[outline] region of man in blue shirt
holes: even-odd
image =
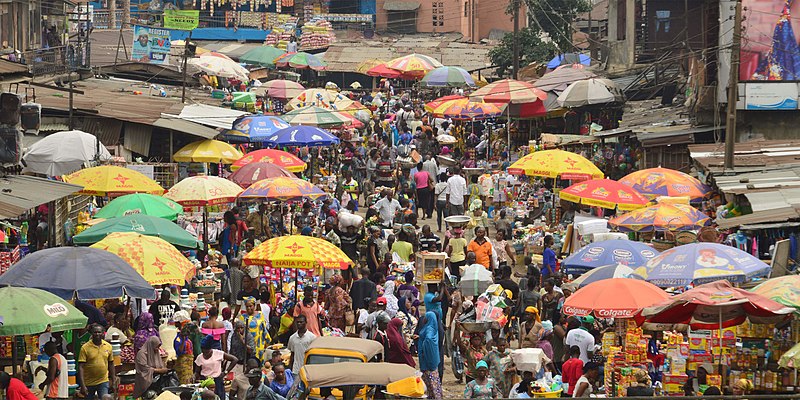
[[[542,279],[546,279],[553,276],[557,272],[557,268],[556,255],[554,251],[550,248],[554,243],[554,238],[550,235],[546,235],[544,239],[543,263],[541,271]]]

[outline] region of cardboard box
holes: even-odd
[[[683,385],[688,379],[688,375],[684,374],[664,374],[663,376],[662,383],[666,385],[667,384],[676,384]]]

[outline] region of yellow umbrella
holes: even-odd
[[[164,189],[156,182],[139,172],[131,169],[117,166],[106,165],[83,169],[63,177],[64,181],[70,183],[83,186],[83,189],[77,193],[82,194],[100,196],[114,195],[136,193],[147,193],[157,195],[164,193]]]
[[[383,60],[377,59],[368,59],[361,62],[357,67],[355,72],[366,75],[369,70],[375,67],[387,63]]]
[[[148,236],[133,232],[115,232],[90,247],[108,251],[117,255],[129,264],[151,285],[173,284],[182,285],[195,275],[195,266],[179,251],[168,242],[158,237]]]
[[[191,143],[185,146],[175,153],[173,157],[175,161],[182,162],[192,162],[215,163],[232,164],[243,156],[238,150],[229,144],[218,140],[205,140]]]
[[[523,157],[514,163],[508,168],[508,172],[514,174],[545,177],[548,178],[558,178],[570,180],[583,180],[595,178],[600,179],[604,177],[603,172],[589,160],[577,154],[562,150],[546,150],[534,152]]]
[[[212,176],[200,175],[186,178],[175,185],[163,196],[184,206],[205,206],[216,205],[235,202],[237,197],[243,190],[240,186],[233,182],[223,178]]]
[[[294,235],[279,237],[267,240],[249,252],[243,260],[246,265],[255,265],[270,266],[274,268],[289,268],[310,269],[318,267],[333,269],[346,269],[353,262],[342,250],[325,240],[309,236]]]

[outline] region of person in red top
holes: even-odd
[[[21,380],[11,377],[7,372],[0,372],[0,390],[5,390],[5,399],[10,400],[39,400],[25,385]]]
[[[580,348],[577,346],[571,346],[569,350],[570,359],[563,363],[562,368],[562,382],[567,383],[568,385],[567,394],[571,397],[579,379],[583,374],[583,362],[580,358]]]

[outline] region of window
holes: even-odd
[[[464,17],[468,17],[469,15],[469,2],[465,2],[464,5]]]

